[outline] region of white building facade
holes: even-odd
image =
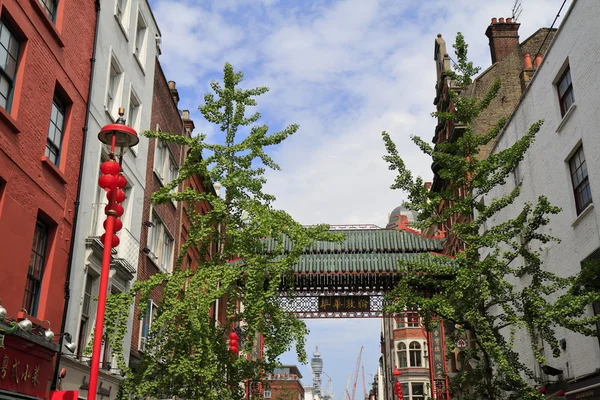
[[[155,60],[160,53],[160,32],[147,0],[102,0],[99,14],[88,126],[86,145],[83,158],[84,167],[80,178],[82,184],[70,280],[70,298],[65,328],[72,336],[76,349],[73,355],[64,350],[60,366],[67,368],[67,376],[61,381],[63,390],[79,390],[81,396],[86,398],[90,356],[83,352],[90,342],[95,319],[100,270],[103,247],[99,239],[103,232],[104,208],[107,203],[105,192],[97,185],[100,164],[108,158],[96,136],[104,125],[114,123],[118,117],[118,109],[123,106],[127,124],[139,133],[150,129],[151,108],[153,95]],[[135,280],[140,248],[140,234],[143,221],[142,210],[146,178],[148,139],[140,135],[139,145],[124,155],[122,167],[129,186],[125,189],[127,198],[123,204],[125,212],[121,218],[124,226],[119,233],[120,245],[113,250],[108,293],[124,292]],[[120,372],[112,355],[109,344],[103,344],[103,358],[100,368],[98,395],[110,399],[116,398],[120,377]],[[125,336],[124,351],[127,361],[129,356],[131,335],[129,331]],[[133,309],[129,316],[128,326],[131,331]]]
[[[538,68],[519,102],[493,151],[498,152],[511,146],[538,120],[545,120],[534,143],[515,172],[514,178],[503,187],[496,189],[485,202],[489,204],[490,198],[504,196],[517,185],[522,185],[521,196],[490,223],[498,224],[517,215],[526,202],[535,203],[540,194],[548,197],[551,204],[562,208],[562,212],[553,217],[544,231],[558,238],[562,242],[543,245],[540,250],[544,268],[562,277],[572,276],[580,271],[581,263],[590,257],[598,258],[600,246],[600,208],[595,208],[594,199],[600,199],[600,113],[598,107],[600,103],[600,64],[597,60],[600,49],[600,42],[597,38],[597,22],[600,18],[600,8],[595,0],[574,0],[545,57],[542,65]],[[556,334],[561,343],[561,356],[554,359],[548,346],[545,352],[549,366],[563,373],[548,376],[534,358],[529,337],[522,337],[514,343],[525,364],[536,372],[537,376],[550,386],[564,387],[566,399],[600,399],[600,353],[599,338],[583,336],[558,327]],[[599,312],[597,306],[589,304],[589,315]]]

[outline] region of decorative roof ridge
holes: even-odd
[[[405,231],[417,235],[426,239],[446,239],[445,230],[437,229],[437,235],[428,235],[424,234],[419,231],[408,226],[410,223],[406,217],[401,216],[405,218],[400,218],[395,224],[395,228],[390,229],[388,230],[392,230]]]

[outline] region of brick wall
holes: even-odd
[[[67,270],[79,175],[83,130],[86,117],[88,90],[96,17],[94,1],[60,2],[55,24],[48,18],[38,1],[5,0],[2,4],[1,18],[20,40],[19,60],[10,110],[0,109],[0,180],[5,188],[0,193],[0,254],[4,255],[0,268],[1,281],[0,296],[4,307],[12,314],[22,307],[35,226],[38,218],[50,229],[37,315],[40,320],[49,320],[54,331],[60,329],[63,310],[63,291]],[[53,98],[56,90],[66,104],[66,112],[60,160],[56,166],[44,157]]]
[[[169,202],[162,204],[154,204],[150,197],[163,186],[155,171],[155,165],[156,139],[150,139],[149,142],[146,173],[146,189],[144,195],[142,221],[151,221],[153,212],[158,216],[174,240],[174,248],[173,261],[176,262],[180,245],[181,209],[181,204]],[[156,60],[151,120],[151,129],[156,130],[157,126],[164,132],[179,135],[184,133],[183,122],[168,83],[158,60]],[[159,272],[159,268],[151,256],[144,252],[140,252],[137,279],[143,281],[148,279],[153,275]],[[133,322],[131,351],[133,355],[137,355],[142,321],[139,317],[145,308],[146,304],[139,304],[141,296],[136,299],[136,309]],[[140,237],[140,249],[150,248],[149,242],[152,226],[143,225]],[[169,151],[178,166],[182,160],[182,147],[168,142]],[[156,304],[160,304],[161,288],[155,288],[150,297]]]

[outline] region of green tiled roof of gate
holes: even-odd
[[[316,274],[339,273],[390,273],[400,270],[400,260],[415,261],[425,253],[358,253],[354,254],[342,253],[336,254],[306,254],[301,257],[298,264],[294,268],[296,274]]]
[[[411,253],[432,252],[441,251],[442,247],[443,239],[437,239],[427,238],[415,233],[403,230],[371,229],[355,230],[335,231],[332,233],[342,233],[346,235],[345,239],[342,243],[324,242],[317,242],[312,246],[304,250],[306,254],[345,253]],[[266,239],[265,243],[267,252],[275,249],[275,244],[273,240]],[[290,239],[285,238],[284,249],[287,250],[291,248]]]

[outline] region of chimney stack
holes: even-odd
[[[168,81],[168,85],[171,95],[172,96],[175,103],[177,105],[180,99],[178,94],[178,90],[176,88],[176,82],[174,81]]]
[[[195,127],[194,123],[192,119],[190,119],[190,114],[189,110],[183,110],[182,113],[182,118],[185,130],[187,134],[191,137],[191,134],[195,128]]]
[[[511,17],[506,19],[502,18],[492,18],[491,23],[488,27],[485,33],[489,40],[492,63],[500,62],[505,57],[513,53],[519,49],[519,41],[518,30],[521,24],[513,22]]]

